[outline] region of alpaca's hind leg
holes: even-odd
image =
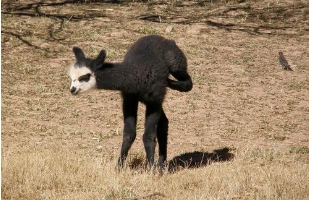
[[[164,112],[165,111],[163,111],[160,117],[157,128],[157,136],[159,149],[159,153],[158,166],[162,169],[167,157],[167,147],[168,129],[168,120]]]
[[[154,163],[154,158],[156,141],[157,133],[157,126],[162,112],[162,108],[161,105],[147,104],[146,107],[146,115],[145,132],[143,136],[143,140],[146,153],[147,160],[147,164],[151,167]]]
[[[121,153],[118,161],[118,165],[119,167],[123,167],[124,162],[128,154],[128,152],[136,137],[136,127],[137,117],[138,101],[136,97],[132,95],[123,94],[123,115],[124,121],[123,140],[121,149]]]

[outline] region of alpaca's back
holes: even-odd
[[[127,64],[128,67],[132,68],[136,67],[143,71],[148,70],[159,70],[167,76],[168,76],[169,72],[168,67],[164,59],[164,55],[166,51],[167,45],[169,40],[167,40],[163,37],[154,35],[150,35],[150,36],[143,37],[139,39],[134,43],[132,45],[126,54],[123,63]]]
[[[192,81],[190,76],[187,72],[187,60],[184,54],[180,48],[176,44],[173,40],[169,40],[157,35],[149,35],[141,38],[134,43],[128,51],[124,58],[124,62],[128,67],[132,68],[131,70],[136,72],[143,80],[153,82],[153,81],[163,83],[167,86],[173,89],[184,92],[190,91],[192,88]],[[179,81],[175,81],[168,79],[169,74],[171,74]],[[142,76],[147,73],[149,75]]]
[[[137,65],[141,65],[140,67],[146,70],[145,68],[155,68],[163,70],[167,68],[171,72],[175,71],[179,71],[180,66],[186,69],[181,69],[186,71],[187,64],[186,57],[173,40],[168,40],[161,36],[155,35],[149,35],[139,39],[134,43],[132,45],[126,54],[124,60],[125,63]]]
[[[141,38],[134,43],[127,52],[122,63],[125,68],[130,71],[130,76],[134,76],[135,80],[138,84],[138,88],[142,101],[147,101],[153,97],[158,98],[154,101],[163,101],[167,87],[181,91],[190,91],[192,87],[191,77],[187,73],[187,61],[185,56],[173,40],[169,40],[157,35],[149,35]],[[170,73],[177,79],[181,81],[173,81],[168,78]],[[182,79],[188,79],[183,88]],[[185,73],[185,78],[182,73]]]

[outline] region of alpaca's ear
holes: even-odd
[[[96,62],[99,63],[103,63],[105,60],[106,55],[106,51],[105,50],[101,50],[99,54],[96,59]]]
[[[106,55],[106,51],[105,50],[101,50],[99,54],[95,60],[94,60],[92,68],[94,72],[95,71],[103,67],[103,66],[105,59]]]
[[[73,47],[73,51],[77,61],[84,61],[86,59],[85,55],[82,50],[78,47]]]

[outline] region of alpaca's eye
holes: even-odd
[[[81,76],[77,79],[81,82],[84,82],[82,81],[87,82],[90,80],[91,75],[89,72],[88,74]]]

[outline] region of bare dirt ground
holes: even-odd
[[[230,151],[223,151],[221,161],[237,162],[238,157],[242,160],[242,167],[249,167],[253,157],[257,157],[260,151],[264,155],[271,153],[263,165],[273,166],[279,163],[295,168],[291,163],[296,163],[304,177],[308,176],[309,150],[309,7],[308,1],[273,1],[269,0],[259,1],[247,0],[241,1],[164,1],[105,3],[98,1],[75,2],[71,1],[13,1],[2,1],[2,25],[1,30],[2,58],[2,114],[2,194],[4,199],[32,199],[45,199],[41,189],[34,189],[30,186],[23,190],[23,183],[12,184],[17,177],[11,173],[17,173],[10,164],[29,157],[37,152],[44,152],[54,160],[65,149],[77,155],[86,155],[85,161],[90,162],[98,157],[116,160],[122,139],[122,126],[121,101],[119,92],[94,90],[79,96],[72,96],[69,91],[70,80],[67,74],[68,68],[75,60],[71,48],[78,45],[90,56],[95,57],[101,49],[107,49],[107,61],[121,61],[126,51],[133,42],[143,35],[158,34],[174,40],[186,54],[188,61],[188,69],[193,79],[194,86],[192,91],[185,93],[169,90],[163,105],[170,122],[168,152],[168,160],[183,159],[187,162],[202,155],[217,156],[216,150],[226,148]],[[142,140],[145,107],[140,104],[137,138],[130,152],[132,166],[138,157],[143,161],[144,151]],[[213,194],[212,198],[235,199],[247,199],[258,198],[259,189],[250,189],[232,196]],[[286,199],[301,199],[309,197],[308,179],[303,188],[290,193],[286,196],[270,196],[270,200],[278,198]],[[294,71],[284,71],[278,61],[278,51],[283,52]],[[131,193],[115,193],[109,192],[105,199],[122,199],[134,197]],[[170,197],[166,190],[163,195],[157,195],[157,199],[177,199],[177,196]],[[64,199],[75,199],[78,195],[74,196],[72,191],[65,193]],[[93,199],[101,198],[108,189],[104,188]],[[50,196],[54,198],[63,195],[54,191]],[[137,193],[133,187],[134,194],[146,195],[148,191]],[[202,196],[191,196],[191,199],[203,199]],[[200,184],[189,182],[190,187],[195,184],[198,189]],[[179,197],[184,194],[175,190]]]

